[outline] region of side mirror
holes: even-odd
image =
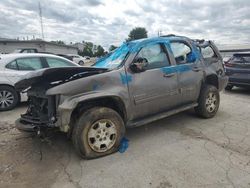
[[[195,62],[197,60],[197,56],[196,53],[194,53],[193,51],[191,52],[187,55],[187,62],[190,63]]]
[[[148,60],[146,58],[138,57],[139,58],[135,58],[133,62],[130,64],[130,68],[132,72],[137,73],[145,71],[147,66],[148,66]]]

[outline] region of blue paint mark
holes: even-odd
[[[188,65],[179,65],[175,66],[165,67],[161,68],[162,72],[166,74],[178,72],[185,72],[191,70],[191,67]]]
[[[97,83],[94,83],[92,87],[93,92],[94,91],[99,89],[100,87],[101,86]]]
[[[120,77],[122,82],[122,84],[127,84],[132,81],[132,76],[127,74],[127,75],[123,73],[120,73]]]
[[[120,153],[124,153],[127,149],[129,145],[129,140],[127,138],[123,137],[120,143],[119,147],[119,151]]]

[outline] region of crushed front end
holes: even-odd
[[[55,128],[55,123],[57,119],[56,116],[57,96],[46,96],[44,91],[37,89],[33,89],[35,90],[29,90],[27,94],[29,98],[27,111],[23,114],[22,113],[20,118],[16,120],[16,126],[19,130],[26,131],[35,131],[40,132],[38,131],[46,129],[51,128]]]

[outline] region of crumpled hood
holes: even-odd
[[[47,85],[54,82],[63,83],[80,78],[96,74],[99,74],[107,71],[108,69],[103,68],[87,67],[61,67],[59,68],[51,68],[43,69],[31,72],[23,76],[15,85],[16,90],[18,91],[22,91],[35,84],[36,85]]]

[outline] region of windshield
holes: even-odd
[[[96,62],[93,66],[99,68],[106,68],[111,69],[116,68],[122,63],[129,51],[129,48],[130,50],[132,44],[130,43],[125,43],[118,48],[112,53],[108,56],[103,58]]]

